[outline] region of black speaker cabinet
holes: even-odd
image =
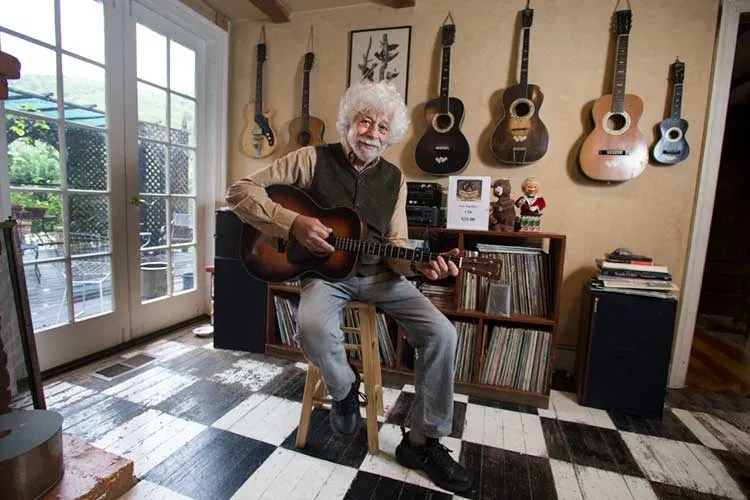
[[[577,355],[578,400],[583,405],[621,412],[645,418],[661,418],[665,399],[669,364],[675,321],[677,300],[597,291],[587,287]]]
[[[266,295],[267,287],[266,283],[255,279],[245,271],[239,259],[240,234],[242,223],[234,213],[228,210],[217,210],[216,215],[214,295],[214,347],[249,352],[263,353],[265,348]]]

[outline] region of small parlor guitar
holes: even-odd
[[[454,41],[455,31],[455,24],[444,24],[442,28],[442,64],[440,86],[440,97],[429,101],[425,106],[425,119],[427,123],[427,129],[417,145],[416,150],[416,163],[423,171],[435,175],[450,175],[461,172],[467,165],[470,151],[468,142],[460,130],[460,126],[463,119],[464,107],[460,99],[449,96],[450,52],[450,48]]]
[[[314,61],[314,52],[305,53],[303,84],[302,105],[301,116],[292,120],[289,126],[289,134],[291,145],[289,151],[304,146],[324,144],[323,135],[325,129],[325,125],[321,119],[310,115],[309,110],[309,96],[310,74]]]
[[[635,95],[625,93],[628,40],[631,24],[631,10],[616,11],[617,48],[613,84],[613,93],[605,95],[596,100],[592,109],[592,115],[595,127],[585,140],[579,153],[579,160],[583,173],[591,179],[603,181],[624,181],[635,178],[644,171],[648,161],[648,146],[637,126],[643,110],[643,104],[641,98]]]
[[[263,158],[271,155],[277,144],[275,132],[270,123],[270,117],[272,113],[263,109],[262,95],[263,81],[263,67],[266,57],[265,28],[261,30],[261,42],[257,44],[256,69],[256,83],[255,102],[248,104],[245,108],[245,116],[247,124],[241,139],[241,147],[244,153],[255,158]]]
[[[507,88],[504,92],[502,97],[504,115],[494,131],[491,142],[491,149],[494,156],[500,162],[517,165],[524,165],[537,161],[547,152],[549,140],[548,132],[544,124],[539,117],[539,111],[544,97],[539,87],[528,83],[529,36],[533,18],[533,9],[529,8],[527,3],[527,8],[522,11],[523,39],[520,76],[520,83]]]
[[[681,117],[681,109],[685,64],[677,59],[671,66],[672,92],[671,115],[659,124],[660,138],[653,148],[653,156],[656,161],[663,164],[675,164],[684,160],[688,157],[690,149],[685,136],[689,123]]]
[[[427,249],[413,249],[384,244],[368,242],[366,238],[366,226],[355,210],[343,207],[327,209],[320,206],[302,190],[289,185],[271,185],[266,188],[269,198],[285,207],[305,215],[318,218],[322,223],[334,230],[328,241],[336,250],[329,254],[314,254],[295,240],[286,241],[280,238],[266,236],[248,224],[243,225],[241,237],[240,258],[246,270],[253,276],[264,281],[276,282],[285,281],[308,275],[316,275],[331,281],[340,281],[355,275],[360,254],[377,255],[403,260],[426,262],[436,259],[439,253],[432,253]],[[499,277],[501,263],[492,259],[442,255],[444,259],[451,259],[460,269],[483,276],[495,278]]]

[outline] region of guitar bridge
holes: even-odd
[[[598,151],[599,156],[600,155],[611,156],[627,156],[628,152],[624,150],[612,149],[602,149]]]

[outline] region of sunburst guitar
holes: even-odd
[[[594,128],[585,140],[579,153],[580,166],[584,174],[589,178],[600,181],[626,181],[637,177],[645,170],[648,160],[648,146],[637,125],[643,111],[643,103],[640,97],[625,93],[625,84],[627,60],[628,40],[632,18],[630,10],[616,11],[617,48],[613,86],[613,93],[605,95],[596,100],[592,109]]]
[[[520,83],[507,88],[504,92],[502,100],[504,113],[503,117],[496,127],[491,140],[491,150],[495,158],[502,163],[517,165],[525,165],[539,160],[548,151],[549,137],[547,129],[539,115],[544,96],[539,87],[528,82],[529,37],[533,18],[533,9],[527,8],[522,11],[523,40],[521,62]]]

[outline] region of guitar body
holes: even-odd
[[[526,86],[526,93],[522,85],[518,84],[512,86],[505,90],[502,100],[503,104],[504,116],[496,127],[491,140],[491,149],[494,156],[498,161],[509,164],[522,165],[532,163],[538,160],[547,152],[549,141],[549,135],[546,127],[539,117],[539,112],[544,98],[543,94],[538,86],[530,84]]]
[[[459,98],[449,97],[448,113],[440,113],[440,99],[436,98],[429,101],[425,106],[424,114],[428,127],[416,147],[416,163],[424,171],[434,175],[451,175],[461,172],[467,165],[470,153],[468,141],[460,130],[465,108]]]
[[[241,148],[244,153],[254,158],[264,158],[271,155],[277,146],[276,134],[271,125],[270,119],[273,113],[267,110],[258,116],[255,112],[255,103],[249,103],[245,108],[244,112],[246,121],[246,126],[243,132],[241,140]]]
[[[678,163],[684,160],[689,156],[690,148],[685,137],[688,127],[688,123],[685,119],[679,118],[666,118],[659,124],[660,138],[653,148],[653,156],[656,161],[663,164],[673,164]]]
[[[289,150],[291,150],[306,146],[314,146],[326,144],[323,138],[325,128],[325,123],[320,119],[313,116],[309,116],[307,129],[303,130],[301,117],[297,117],[290,122],[289,128],[290,146]]]
[[[276,282],[286,281],[310,275],[316,275],[331,281],[340,281],[351,277],[356,271],[360,254],[337,250],[330,254],[318,255],[312,253],[296,241],[267,236],[246,223],[242,228],[240,258],[246,270],[253,276],[263,281]],[[366,228],[355,211],[350,209],[341,207],[329,209],[322,208],[304,192],[294,187],[285,185],[272,185],[267,188],[267,193],[272,200],[287,208],[304,215],[317,218],[325,225],[333,229],[333,234],[361,241],[366,238]]]
[[[608,94],[597,99],[592,108],[592,116],[595,127],[585,140],[579,153],[580,166],[585,175],[591,179],[603,181],[625,181],[635,178],[644,171],[648,161],[648,146],[638,127],[638,121],[641,117],[643,109],[642,100],[636,95],[624,94],[623,113],[612,113],[612,95]]]

